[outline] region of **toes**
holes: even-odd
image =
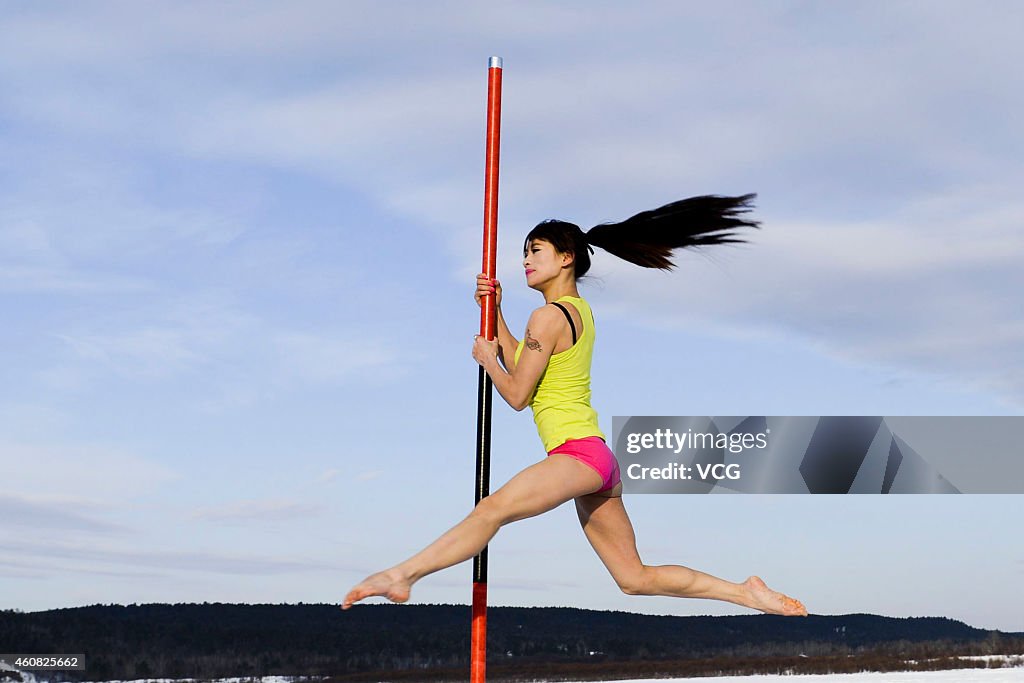
[[[348,609],[353,604],[368,596],[365,590],[359,590],[358,587],[352,589],[345,597],[342,604],[342,609]]]
[[[796,599],[787,597],[786,600],[786,614],[794,616],[807,616],[808,612],[802,602]]]

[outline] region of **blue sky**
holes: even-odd
[[[472,505],[476,370],[469,348],[479,322],[471,291],[480,256],[486,63],[492,53],[505,58],[499,245],[508,319],[518,329],[539,300],[521,281],[521,238],[538,220],[556,216],[588,227],[689,195],[758,193],[759,230],[748,245],[680,255],[675,273],[645,272],[600,252],[583,293],[596,309],[600,338],[594,364],[594,403],[608,432],[612,415],[1019,415],[1024,405],[1023,231],[1024,130],[1018,2],[694,3],[10,3],[0,19],[0,346],[0,606],[30,610],[103,602],[333,602],[366,573],[400,561],[463,517]],[[738,581],[753,573],[802,599],[812,612],[950,616],[983,627],[1024,630],[1019,593],[1024,557],[1016,538],[1021,496],[949,497],[630,496],[626,501],[645,562],[685,564]],[[619,595],[566,507],[504,529],[491,545],[491,604],[572,606],[669,614],[740,614],[732,605]],[[492,488],[544,455],[528,414],[501,407],[495,415]],[[469,564],[424,579],[413,593],[417,602],[469,602]]]

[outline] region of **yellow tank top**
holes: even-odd
[[[590,404],[590,372],[595,336],[593,315],[588,303],[584,299],[566,295],[556,301],[568,300],[579,312],[582,323],[582,331],[577,331],[577,342],[569,349],[551,356],[532,397],[530,403],[537,429],[546,451],[550,451],[568,440],[596,436],[606,438],[599,428],[597,414]],[[525,340],[521,340],[515,352],[515,363],[519,360]]]

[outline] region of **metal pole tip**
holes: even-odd
[[[489,68],[502,68],[502,58],[497,56],[493,56],[489,58]]]

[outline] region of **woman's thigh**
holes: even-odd
[[[552,509],[568,501],[593,492],[603,485],[602,477],[592,468],[566,455],[554,454],[522,470],[496,491],[482,500],[481,504],[491,505],[491,510],[501,518],[503,524],[535,516]]]

